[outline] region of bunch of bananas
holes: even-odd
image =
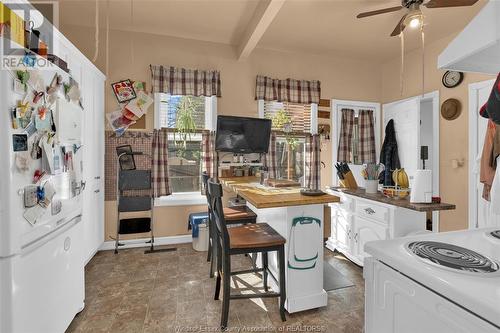
[[[409,188],[409,181],[408,176],[403,167],[402,169],[397,169],[393,171],[392,176],[392,178],[397,187],[405,189]]]

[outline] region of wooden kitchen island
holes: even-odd
[[[323,237],[324,205],[339,202],[340,198],[334,195],[327,194],[313,197],[301,195],[299,187],[276,188],[261,186],[256,177],[219,178],[226,191],[234,192],[245,200],[248,207],[258,215],[257,223],[267,223],[285,238],[286,285],[287,299],[285,305],[286,309],[290,313],[321,307],[327,305],[327,294],[323,287],[323,258],[324,244]],[[269,253],[269,268],[273,277],[269,280],[271,287],[277,290],[276,278],[278,274],[276,253]],[[260,266],[260,257],[256,261]]]

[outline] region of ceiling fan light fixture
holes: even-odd
[[[416,28],[420,27],[421,23],[421,17],[415,17],[411,19],[409,25],[412,28]]]
[[[405,25],[406,25],[412,28],[420,28],[423,23],[423,16],[422,12],[419,7],[414,7],[416,8],[411,8],[411,10],[404,20]]]

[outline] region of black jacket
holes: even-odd
[[[395,185],[392,179],[392,172],[396,169],[401,168],[398,152],[395,129],[394,128],[394,122],[392,118],[388,123],[385,130],[385,137],[383,145],[381,150],[380,157],[380,162],[385,166],[385,170],[381,174],[379,179],[381,183],[385,186],[393,186]]]

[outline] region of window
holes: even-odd
[[[273,122],[273,130],[283,133],[277,137],[276,143],[277,161],[277,178],[294,180],[300,182],[303,187],[304,185],[305,153],[305,141],[303,133],[316,133],[317,129],[317,104],[300,104],[285,102],[269,101],[259,100],[259,117],[278,120]],[[289,122],[289,125],[282,126],[283,122]],[[291,132],[289,135],[282,132]]]
[[[212,129],[216,115],[216,97],[204,97],[171,95],[160,93],[155,94],[155,127],[176,129],[183,128],[190,129],[190,132],[197,130]],[[184,135],[175,130],[169,133],[169,148],[168,152],[169,166],[169,178],[171,187],[173,194],[180,194],[184,195],[189,194],[200,196],[201,184],[201,132]]]
[[[305,152],[305,142],[304,138],[295,138],[295,142],[292,146],[289,144],[284,136],[279,136],[276,141],[277,163],[276,177],[279,179],[288,179],[300,182],[303,187],[304,185]]]

